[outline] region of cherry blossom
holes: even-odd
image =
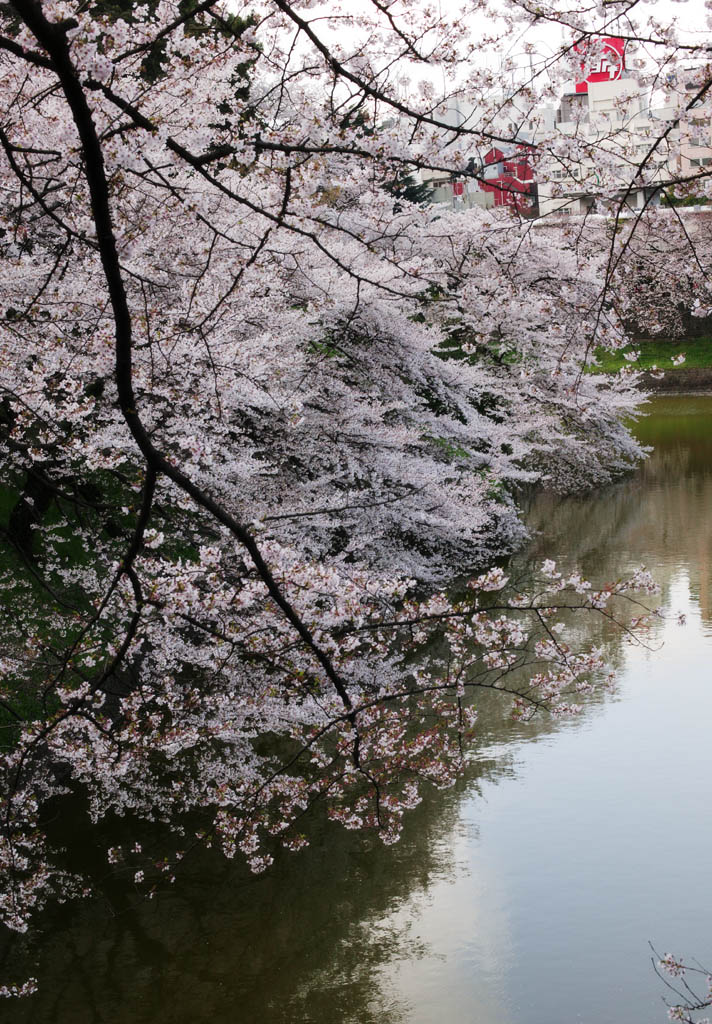
[[[457,16],[436,18],[425,3],[338,5],[312,18],[313,4],[271,0],[252,11],[166,1],[113,13],[71,0],[13,0],[0,16],[0,434],[10,508],[2,573],[1,705],[6,742],[0,755],[0,914],[6,927],[22,932],[48,899],[86,896],[88,887],[42,829],[42,807],[71,793],[94,823],[112,814],[161,826],[174,837],[151,858],[139,842],[106,848],[106,858],[151,896],[197,844],[212,844],[264,871],[279,845],[297,851],[307,842],[301,818],[318,801],[345,828],[371,829],[392,844],[427,786],[451,786],[466,763],[481,690],[498,691],[515,718],[577,714],[594,688],[611,684],[603,651],[565,638],[578,613],[614,616],[656,591],[648,572],[596,585],[548,560],[510,594],[507,570],[491,565],[526,539],[517,500],[531,486],[577,491],[609,482],[645,455],[626,425],[642,399],[636,370],[609,378],[595,371],[596,349],[626,347],[631,325],[663,330],[659,285],[673,286],[693,248],[699,253],[683,297],[700,314],[710,309],[704,228],[667,210],[628,218],[617,163],[603,146],[598,185],[612,215],[575,224],[534,222],[501,210],[460,212],[411,202],[394,183],[413,173],[479,178],[479,158],[494,142],[519,144],[513,97],[504,97],[468,32],[468,15],[490,13],[483,49],[541,21],[565,30],[557,56],[516,91],[535,111],[580,67],[580,45],[623,24],[656,51],[648,74],[693,62],[706,89],[705,51],[656,21],[638,23],[633,3],[578,10],[554,0],[539,5],[466,3]],[[533,158],[580,159],[585,140],[553,131],[538,137]],[[442,114],[443,103],[465,98],[478,116],[455,127]],[[660,239],[673,225],[676,258],[650,277]],[[458,83],[443,97],[428,76],[435,67]],[[3,995],[29,995],[33,979],[1,989]],[[669,144],[666,125],[649,150]],[[470,575],[457,594],[447,585]]]

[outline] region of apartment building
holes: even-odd
[[[704,169],[712,169],[712,99],[694,102],[696,86],[694,72],[666,82],[665,89],[652,89],[627,70],[623,40],[612,37],[599,40],[588,53],[582,53],[582,78],[566,87],[556,107],[542,106],[533,111],[518,110],[513,100],[502,104],[509,112],[510,123],[498,126],[503,134],[513,134],[514,143],[474,154],[470,165],[478,179],[443,175],[430,177],[434,201],[447,203],[455,208],[508,206],[525,215],[582,215],[592,211],[602,212],[621,201],[634,211],[660,203],[661,187],[681,179],[692,179]],[[455,104],[440,111],[440,116],[455,126],[476,122],[475,111]],[[569,138],[570,145],[562,147],[562,136]]]
[[[701,88],[693,69],[668,78],[666,100],[669,105],[681,111],[678,151],[671,166],[671,171],[677,179],[692,179],[705,170],[712,171],[712,99],[706,94],[701,98],[696,98]]]

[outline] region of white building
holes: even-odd
[[[522,144],[535,146],[534,167],[539,214],[583,215],[593,210],[603,211],[622,202],[634,211],[659,203],[663,186],[712,170],[712,98],[693,103],[697,85],[694,69],[667,83],[664,96],[661,89],[654,94],[625,69],[624,43],[620,38],[599,39],[582,57],[588,77],[567,87],[557,107],[543,105],[526,109],[516,92],[512,98],[502,96],[500,122],[491,122],[492,132],[513,139],[511,147],[501,146],[508,161]],[[457,180],[444,173],[430,176],[434,202],[445,202],[457,208],[498,205],[502,197],[470,176]],[[481,123],[478,111],[455,100],[438,110],[439,118],[457,128]],[[498,168],[489,163],[487,153],[473,150],[472,169],[483,179],[496,179]]]
[[[694,98],[701,88],[693,69],[668,82],[666,101],[673,108],[681,110],[678,154],[671,169],[677,178],[690,179],[702,173],[712,171],[712,98],[706,95],[699,101]]]
[[[540,215],[556,212],[575,215],[623,201],[634,210],[659,202],[660,186],[671,179],[671,154],[679,142],[679,128],[673,125],[675,111],[669,106],[651,109],[650,92],[623,71],[618,77],[585,82],[587,90],[571,90],[563,96],[556,116],[556,132],[571,138],[571,145],[565,148],[557,138],[548,153],[545,146],[537,164],[537,174]]]

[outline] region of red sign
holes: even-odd
[[[585,55],[590,48],[595,50],[596,56],[593,61],[593,65],[586,79],[576,83],[576,93],[588,93],[588,84],[597,82],[614,81],[621,78],[622,72],[625,68],[625,41],[617,37],[607,37],[583,42],[574,47],[576,52]],[[589,62],[582,62],[581,67],[584,71]]]

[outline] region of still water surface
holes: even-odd
[[[655,652],[610,641],[621,678],[616,693],[593,701],[576,721],[513,728],[487,712],[475,767],[455,791],[435,795],[410,816],[402,843],[389,849],[332,827],[316,825],[312,848],[299,855],[283,855],[268,875],[254,880],[235,865],[209,859],[158,901],[145,903],[118,888],[104,900],[53,911],[41,944],[28,950],[42,987],[33,999],[8,1007],[6,1020],[36,1024],[188,1024],[571,1024],[646,1024],[667,1019],[646,944],[712,961],[709,780],[712,774],[712,596],[709,571],[712,540],[712,398],[657,399],[638,431],[655,452],[635,476],[585,499],[536,498],[527,517],[535,538],[527,557],[538,560],[553,554],[596,580],[615,578],[644,562],[661,582],[666,609],[687,614],[687,626],[661,622],[650,639]]]

